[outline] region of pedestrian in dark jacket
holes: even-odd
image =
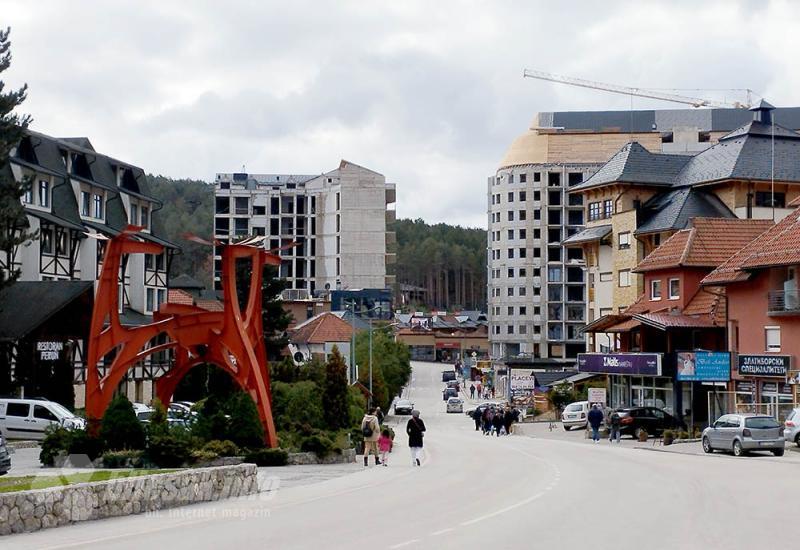
[[[376,411],[375,416],[377,417],[379,424],[380,426],[381,424],[382,427],[385,416],[380,407],[376,407]]]
[[[406,429],[409,440],[409,445],[412,461],[412,466],[421,466],[421,462],[423,443],[423,437],[426,430],[424,423],[419,417],[421,413],[417,410],[412,410],[412,418],[408,421]]]
[[[621,419],[619,413],[615,410],[610,416],[610,423],[609,442],[616,441],[618,444],[620,441],[620,429]]]
[[[594,405],[592,409],[589,411],[587,419],[588,423],[592,430],[592,438],[595,443],[599,441],[600,438],[599,433],[599,429],[602,424],[604,419],[604,415],[602,411],[598,405]]]
[[[484,412],[483,417],[483,431],[484,435],[490,435],[493,423],[494,413],[494,409],[490,408],[486,408]]]
[[[506,435],[510,435],[512,425],[515,419],[514,416],[515,409],[511,410],[507,410],[504,416],[504,426]]]
[[[470,398],[474,400],[475,394],[476,389],[473,383],[470,387]]]
[[[504,425],[504,414],[502,410],[499,410],[495,415],[493,419],[493,427],[495,431],[495,434],[498,438],[500,435],[500,433]]]
[[[476,408],[473,412],[472,415],[475,425],[475,430],[477,431],[481,429],[482,419],[482,413],[480,409]]]

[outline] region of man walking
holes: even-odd
[[[610,417],[610,427],[609,442],[615,441],[620,444],[620,439],[621,435],[620,430],[620,423],[621,419],[617,411],[613,411]]]
[[[364,438],[364,467],[368,466],[368,458],[371,451],[375,457],[375,464],[380,466],[379,451],[377,444],[380,434],[380,425],[376,416],[375,417],[376,409],[372,407],[363,418],[361,424],[362,434]]]
[[[417,410],[412,410],[412,418],[408,421],[406,429],[408,436],[412,462],[412,466],[421,466],[421,460],[423,444],[423,437],[426,430],[424,423],[419,417],[421,413]]]
[[[376,407],[375,417],[376,416],[377,417],[379,425],[382,427],[385,416],[380,407]]]
[[[600,410],[599,406],[595,404],[589,412],[587,419],[590,426],[592,430],[592,439],[596,444],[599,440],[599,430],[604,418],[603,412]]]
[[[480,409],[476,408],[472,413],[472,417],[474,421],[475,425],[475,430],[478,431],[481,429],[482,419],[482,413]]]
[[[474,399],[476,389],[474,384],[471,384],[470,389],[470,399]]]

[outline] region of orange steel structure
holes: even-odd
[[[135,327],[122,327],[119,316],[119,280],[123,256],[131,254],[161,254],[164,246],[142,240],[137,236],[142,228],[130,225],[121,234],[107,241],[103,265],[96,292],[87,354],[86,403],[87,418],[95,419],[101,418],[126,372],[149,355],[169,349],[174,350],[174,363],[170,370],[156,381],[156,394],[165,406],[169,404],[179,382],[195,366],[209,362],[223,369],[253,398],[264,428],[265,442],[269,447],[277,447],[277,437],[271,411],[271,396],[263,334],[262,305],[263,265],[280,265],[280,257],[263,250],[258,238],[223,246],[222,257],[223,312],[209,311],[190,305],[162,304],[153,316],[153,323]],[[235,276],[237,260],[249,260],[251,268],[248,298],[243,312],[240,307]],[[154,339],[165,333],[168,341],[158,344]],[[99,372],[105,363],[104,373]]]

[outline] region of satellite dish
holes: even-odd
[[[331,288],[331,284],[326,282],[324,286],[325,290],[330,290]]]
[[[295,362],[297,363],[301,363],[305,362],[305,357],[302,352],[297,351],[293,356]]]

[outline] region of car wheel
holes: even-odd
[[[710,441],[708,437],[704,437],[702,441],[702,447],[704,452],[707,453],[713,453],[713,449],[710,443]]]
[[[733,452],[734,456],[740,457],[744,455],[746,453],[745,452],[741,444],[737,439],[733,444]]]
[[[563,425],[563,427],[565,431],[569,431],[571,430],[571,426],[565,425]]]
[[[777,449],[775,449],[772,451],[775,456],[778,457],[783,456],[785,451],[785,449],[781,448]]]
[[[800,446],[800,433],[798,433],[795,437],[795,443],[799,448]]]

